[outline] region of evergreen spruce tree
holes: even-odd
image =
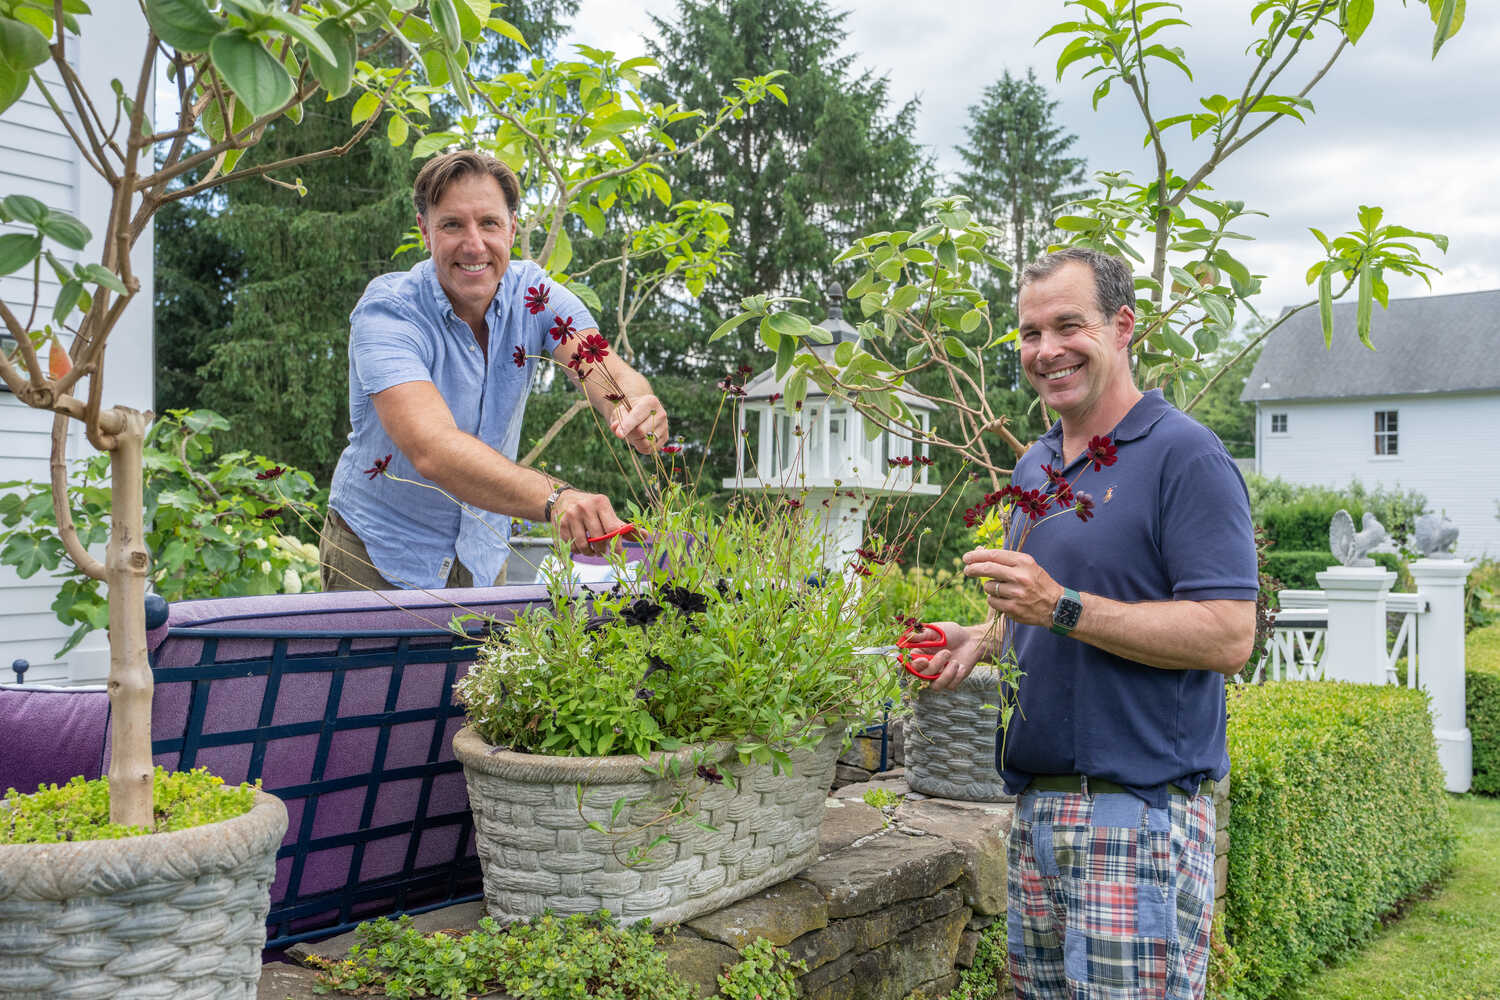
[[[971,207],[978,218],[1007,232],[1004,254],[1014,271],[1010,274],[998,273],[985,287],[996,328],[1011,328],[1016,320],[1016,279],[1025,265],[1039,256],[1054,239],[1053,219],[1059,205],[1086,195],[1085,160],[1067,155],[1077,138],[1054,119],[1057,103],[1029,69],[1024,80],[1006,72],[985,90],[980,102],[969,108],[970,122],[965,128],[969,143],[956,149],[965,164],[954,190],[971,199]],[[1022,384],[1015,350],[1006,348],[1001,377],[1014,387]]]

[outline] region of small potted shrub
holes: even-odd
[[[652,553],[648,569],[633,574],[621,563],[622,581],[607,591],[552,579],[553,603],[522,614],[487,640],[469,674],[456,686],[470,723],[455,736],[454,749],[466,772],[489,913],[499,920],[608,909],[628,920],[682,921],[794,875],[814,860],[827,789],[849,724],[871,717],[896,691],[893,659],[866,651],[873,641],[890,642],[893,625],[881,630],[872,617],[877,604],[853,575],[828,571],[796,500],[736,501],[722,516],[670,489],[648,509],[632,511],[640,542]]]
[[[24,795],[11,788],[0,803],[0,953],[6,956],[4,982],[5,995],[104,998],[131,996],[255,997],[276,854],[287,825],[286,807],[277,799],[248,784],[229,789],[204,769],[171,774],[157,767],[153,791],[154,825],[149,829],[111,824],[108,781],[77,778]]]

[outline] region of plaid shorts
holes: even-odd
[[[1018,1000],[1197,1000],[1204,995],[1213,909],[1215,817],[1211,795],[1169,795],[1169,809],[1154,809],[1132,795],[1027,791],[1019,801],[1009,843],[1007,939],[1010,971]]]

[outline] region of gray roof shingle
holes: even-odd
[[[1362,345],[1355,331],[1356,305],[1353,301],[1335,304],[1332,348],[1325,348],[1316,307],[1303,310],[1270,335],[1240,397],[1244,401],[1426,394],[1500,389],[1500,289],[1475,292],[1391,300],[1387,310],[1375,303],[1371,324],[1372,351]]]

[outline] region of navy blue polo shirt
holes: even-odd
[[[1138,401],[1110,434],[1117,448],[1117,463],[1094,471],[1091,463],[1073,488],[1093,496],[1095,516],[1085,523],[1069,513],[1037,525],[1023,548],[1061,585],[1123,602],[1232,599],[1254,601],[1259,588],[1248,494],[1241,475],[1215,434],[1167,403],[1158,389]],[[997,730],[996,764],[1010,793],[1018,794],[1034,775],[1083,774],[1125,785],[1156,808],[1166,808],[1168,782],[1186,787],[1227,774],[1224,676],[1211,670],[1168,670],[1142,665],[1040,626],[1016,625],[1013,640],[1024,675],[1001,759],[1001,739]],[[1062,428],[1058,422],[1019,459],[1011,481],[1025,490],[1047,486],[1043,463],[1062,469]],[[1086,452],[1063,471],[1071,483],[1085,465]]]

